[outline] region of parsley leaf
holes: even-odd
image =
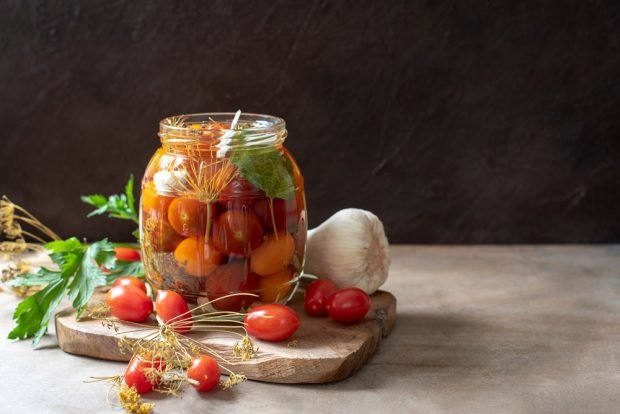
[[[142,261],[128,261],[116,260],[114,267],[105,267],[111,271],[105,275],[106,279],[106,283],[109,285],[113,283],[116,279],[121,277],[130,276],[141,277],[145,275],[144,265]]]
[[[36,346],[47,330],[48,324],[53,312],[64,296],[67,280],[63,278],[59,277],[49,283],[45,288],[21,301],[16,308],[13,315],[13,319],[16,323],[15,327],[8,335],[8,339],[24,339],[33,337],[33,346]]]
[[[269,147],[263,149],[242,149],[237,151],[233,154],[232,161],[246,179],[259,188],[264,191],[269,198],[291,199],[294,195],[296,189],[291,162],[285,157],[275,148]]]
[[[66,294],[72,302],[73,307],[80,313],[85,307],[92,296],[96,287],[107,283],[108,275],[102,272],[101,267],[109,269],[116,275],[120,274],[127,266],[118,268],[113,245],[106,239],[88,245],[81,243],[76,237],[65,240],[51,242],[45,245],[53,262],[58,266],[59,270],[52,270],[41,267],[36,274],[28,274],[12,283],[24,285],[38,285],[47,284],[42,290],[22,300],[16,308],[13,316],[16,326],[8,335],[9,339],[20,339],[33,338],[33,346],[36,346],[47,330],[51,316]]]
[[[76,237],[72,237],[68,239],[50,242],[45,245],[45,248],[50,251],[49,255],[52,261],[59,267],[61,275],[64,277],[68,277],[74,273],[79,265],[85,248],[81,242]]]
[[[139,221],[135,206],[135,200],[133,191],[134,187],[134,177],[131,175],[126,185],[124,194],[117,194],[111,195],[107,198],[101,194],[85,195],[80,197],[83,202],[96,207],[96,209],[89,213],[87,217],[91,217],[95,215],[100,215],[108,213],[108,217],[114,218],[131,220],[138,224]]]
[[[128,210],[133,212],[135,215],[136,209],[135,210],[134,186],[134,177],[132,173],[125,187],[125,197],[127,201]]]
[[[54,271],[41,267],[37,273],[28,273],[21,275],[13,280],[9,281],[8,285],[16,287],[21,286],[41,286],[53,281],[59,277],[58,272]]]
[[[106,276],[102,271],[100,266],[113,268],[116,260],[113,245],[105,239],[89,246],[84,253],[79,267],[75,273],[68,287],[68,297],[72,302],[73,307],[77,310],[78,318],[84,309],[94,292],[96,286],[106,285]]]

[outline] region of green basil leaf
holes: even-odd
[[[238,151],[232,156],[232,162],[246,179],[265,192],[268,197],[273,198],[289,199],[294,196],[296,188],[292,168],[290,161],[286,158],[276,149],[271,147],[264,149],[246,149]]]

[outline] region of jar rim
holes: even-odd
[[[231,125],[237,113],[235,112],[205,112],[170,116],[165,118],[160,121],[160,136],[165,135],[180,135],[185,136],[195,134],[198,130],[192,127],[192,125],[206,124],[210,122],[222,123]],[[285,123],[284,119],[272,115],[241,112],[237,124],[238,128],[218,128],[219,131],[226,132],[238,132],[263,134],[268,133],[272,133],[276,134],[285,129]]]

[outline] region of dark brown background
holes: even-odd
[[[242,110],[280,115],[288,121],[288,145],[305,173],[311,222],[314,226],[336,210],[350,205],[370,209],[384,219],[391,241],[437,243],[620,242],[620,1],[495,2],[491,1],[276,1],[255,2],[223,1],[1,1],[0,20],[0,72],[1,110],[0,191],[28,208],[64,236],[75,235],[96,239],[107,235],[117,240],[128,239],[131,226],[101,218],[85,220],[89,208],[79,202],[79,194],[119,192],[131,172],[140,178],[147,161],[157,146],[157,120],[167,115],[205,111]]]

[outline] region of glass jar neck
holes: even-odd
[[[181,115],[166,118],[161,121],[159,134],[162,146],[166,152],[190,156],[197,150],[216,154],[218,158],[224,157],[228,152],[240,149],[249,150],[258,150],[281,146],[287,135],[284,119],[268,115],[237,113],[204,113],[200,114]]]

